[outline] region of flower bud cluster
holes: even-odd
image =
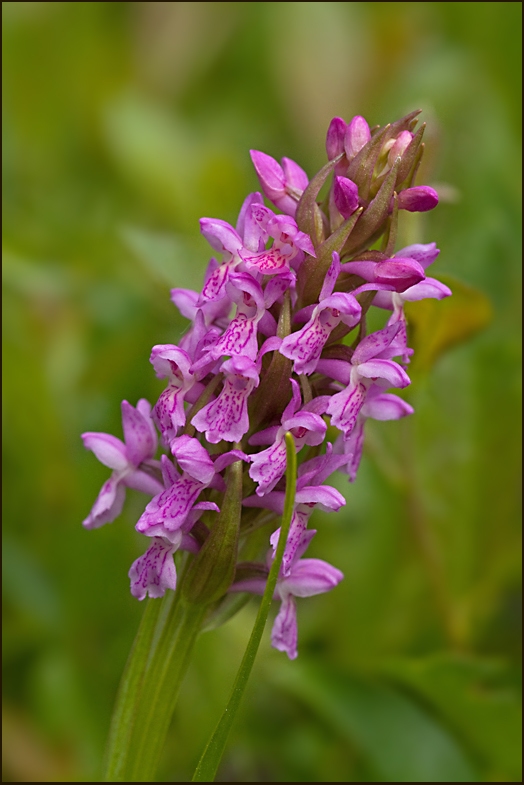
[[[296,599],[328,591],[342,579],[342,572],[322,560],[303,557],[316,530],[307,527],[314,508],[337,510],[346,504],[343,495],[324,481],[337,469],[355,480],[362,452],[366,419],[394,420],[412,413],[412,407],[388,388],[404,388],[411,383],[406,370],[412,351],[408,346],[403,303],[428,297],[440,299],[452,294],[446,286],[425,274],[439,252],[434,243],[394,249],[399,210],[428,210],[439,200],[433,188],[412,186],[423,150],[423,127],[415,134],[416,112],[390,125],[372,131],[362,116],[354,117],[349,124],[335,117],[328,128],[326,147],[329,161],[312,180],[293,160],[282,158],[282,165],[262,151],[250,152],[264,195],[282,214],[267,207],[260,192],[251,193],[244,201],[235,228],[221,219],[201,218],[201,232],[221,259],[211,258],[201,292],[173,288],[170,299],[192,323],[178,344],[154,345],[150,360],[158,377],[166,380],[166,387],[153,408],[142,398],[134,409],[126,400],[122,404],[124,441],[103,433],[83,433],[84,444],[112,471],[83,526],[92,529],[114,520],[122,511],[126,486],[152,496],[135,528],[148,538],[149,548],[130,568],[131,592],[136,598],[159,597],[178,583],[173,555],[178,549],[193,553],[181,589],[187,602],[221,605],[236,592],[263,592],[280,533],[276,527],[284,506],[286,459],[285,433],[291,433],[300,456],[294,510],[274,597],[282,602],[272,630],[272,644],[292,658],[297,656]],[[272,529],[266,561],[239,561],[239,554],[251,556],[252,533],[264,525]],[[371,305],[391,312],[382,329],[366,335],[366,314]],[[333,177],[328,196],[321,204],[316,199],[330,173]],[[371,248],[383,234],[382,251]],[[158,432],[163,454],[156,460]]]

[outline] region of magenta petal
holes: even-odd
[[[126,486],[154,496],[160,493],[164,490],[162,483],[144,471],[138,470],[131,472],[124,477],[123,481]]]
[[[297,647],[296,603],[292,595],[288,595],[283,600],[279,612],[276,617],[272,628],[271,639],[272,647],[287,654],[290,659],[294,659],[298,656]]]
[[[125,488],[121,481],[119,475],[115,473],[111,477],[103,486],[88,516],[83,522],[83,526],[87,529],[95,529],[113,521],[119,516],[122,510],[125,499]]]
[[[197,439],[184,435],[179,438],[171,445],[171,449],[181,469],[195,479],[203,483],[209,483],[213,477],[215,473],[214,465],[206,449],[200,443]]]
[[[285,585],[285,589],[297,597],[306,597],[315,595],[329,591],[333,588],[345,577],[341,571],[324,561],[317,559],[300,559],[292,567],[289,575],[282,581],[282,585]]]
[[[339,117],[334,117],[329,126],[326,139],[326,149],[328,160],[332,160],[344,152],[344,143],[347,127],[346,121]]]
[[[377,264],[375,270],[375,282],[387,284],[394,286],[396,292],[402,292],[412,286],[416,285],[425,278],[424,269],[416,260],[412,259],[396,257]]]
[[[285,178],[286,186],[290,187],[297,191],[302,192],[307,188],[309,181],[307,174],[296,162],[289,158],[283,157],[282,160],[282,165]]]
[[[147,534],[152,527],[161,525],[169,531],[174,531],[182,526],[200,492],[204,486],[187,475],[183,475],[168,489],[151,500],[134,528],[138,531]]]
[[[306,486],[297,491],[295,499],[297,504],[302,503],[319,505],[324,511],[338,511],[341,507],[346,505],[346,501],[340,492],[330,486],[322,485],[316,486]],[[340,456],[337,456],[339,465],[343,465],[340,459]]]
[[[353,181],[345,177],[339,176],[335,176],[334,181],[334,187],[333,194],[336,207],[345,220],[356,211],[359,205],[358,188]]]
[[[367,417],[370,417],[377,420],[389,420],[398,419],[411,414],[415,411],[412,406],[398,396],[388,393],[384,393],[373,398],[368,398],[362,409],[362,414]]]
[[[396,322],[383,329],[370,334],[363,339],[356,348],[352,358],[352,363],[355,364],[365,362],[377,356],[389,346],[401,328],[400,322]]]
[[[241,238],[236,230],[226,222],[220,219],[202,218],[200,221],[201,232],[206,239],[214,249],[222,253],[227,251],[233,254],[237,252],[243,246]]]
[[[142,415],[133,407],[128,402],[124,400],[121,405],[122,413],[122,422],[128,459],[134,466],[138,466],[142,461],[153,456],[156,445],[152,437],[151,428]]]
[[[359,365],[358,370],[360,375],[368,378],[386,380],[391,386],[404,388],[411,383],[409,377],[399,364],[390,360],[380,359],[375,359]]]
[[[452,295],[451,289],[444,284],[435,279],[428,277],[423,281],[410,288],[401,294],[404,301],[416,301],[427,298],[433,298],[440,299]]]
[[[139,600],[143,600],[148,592],[151,598],[158,598],[164,596],[166,588],[175,590],[177,576],[172,554],[177,547],[161,538],[156,537],[144,555],[134,562],[129,571],[129,576],[131,580],[131,594]]]
[[[323,300],[331,295],[341,270],[340,258],[338,252],[333,252],[332,257],[332,262],[325,276],[320,294],[319,301]]]
[[[362,116],[355,116],[350,122],[347,128],[344,143],[345,150],[348,161],[351,161],[371,138],[371,135],[368,123]]]
[[[116,437],[108,434],[95,432],[85,432],[82,436],[84,447],[89,450],[93,451],[98,460],[106,466],[117,471],[124,471],[128,466],[128,460],[126,447],[122,441]]]
[[[429,211],[438,205],[438,195],[434,188],[427,186],[422,186],[405,189],[398,194],[398,208],[413,212],[422,212]]]
[[[285,195],[285,177],[283,169],[274,158],[260,151],[250,150],[250,155],[265,196],[272,201]]]
[[[414,244],[399,250],[396,256],[401,257],[406,257],[414,259],[419,262],[424,269],[434,262],[440,252],[436,247],[436,242],[425,244]]]
[[[254,481],[259,483],[256,493],[261,496],[271,491],[278,481],[284,475],[286,468],[286,447],[284,439],[282,434],[282,437],[267,449],[253,456],[252,462],[249,471],[249,475]]]
[[[332,396],[327,411],[331,416],[331,424],[343,431],[346,437],[347,437],[355,425],[357,417],[365,400],[366,394],[366,388],[364,384],[360,382],[357,385],[349,384],[345,390]]]
[[[248,215],[252,215],[252,207],[255,205],[259,205],[263,206],[263,196],[258,192],[253,192],[247,196],[242,205],[238,218],[236,226],[236,231],[243,240],[246,247],[253,247],[247,244],[249,241],[246,235],[246,220]],[[251,234],[251,229],[248,229],[248,235],[251,241],[255,240],[255,246],[258,246],[258,237],[255,239]],[[265,211],[267,208],[263,207]]]
[[[197,303],[200,295],[192,290],[179,288],[175,288],[171,289],[170,296],[171,300],[176,306],[181,314],[185,317],[191,320],[195,319],[197,308]]]

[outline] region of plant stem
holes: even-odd
[[[173,712],[180,685],[187,669],[207,606],[184,603],[178,590],[175,595],[168,591],[162,602],[150,599],[124,674],[114,714],[108,748],[106,782],[149,782],[153,781]],[[168,609],[166,614],[161,612],[166,605]]]

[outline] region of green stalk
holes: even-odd
[[[286,494],[280,534],[276,554],[268,578],[253,630],[235,681],[228,704],[197,766],[192,781],[213,782],[224,751],[231,728],[245,690],[261,640],[278,577],[293,513],[296,487],[296,453],[293,435],[286,433],[286,444],[287,465],[286,474]]]
[[[105,782],[149,782],[153,781],[173,712],[180,685],[189,664],[190,656],[200,629],[207,604],[193,605],[183,603],[178,591],[174,594],[168,591],[162,601],[154,600],[149,601],[124,674],[113,718],[108,746]]]

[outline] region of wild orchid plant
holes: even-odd
[[[135,527],[148,538],[146,552],[130,566],[131,593],[139,600],[150,598],[123,680],[114,715],[108,753],[107,781],[148,781],[153,777],[178,690],[199,631],[227,621],[253,593],[266,595],[230,702],[228,720],[219,725],[193,779],[211,782],[253,661],[272,597],[281,602],[271,633],[272,645],[294,659],[297,655],[296,599],[330,591],[344,578],[340,570],[321,559],[303,557],[316,531],[307,527],[314,508],[337,510],[347,503],[339,491],[324,482],[337,469],[355,480],[362,452],[366,419],[395,420],[414,412],[406,400],[385,390],[411,384],[406,369],[413,351],[408,347],[403,303],[430,297],[440,299],[452,292],[425,272],[439,253],[435,243],[411,245],[395,252],[399,211],[428,211],[439,202],[434,188],[413,185],[423,152],[423,126],[415,133],[417,111],[391,124],[371,129],[363,117],[331,120],[326,141],[328,162],[311,180],[295,161],[283,157],[282,165],[264,152],[250,151],[264,196],[282,213],[266,207],[261,192],[250,193],[244,201],[235,228],[221,219],[201,218],[201,232],[222,260],[210,259],[201,293],[173,288],[170,299],[192,324],[179,343],[153,346],[150,360],[158,376],[168,384],[153,408],[142,398],[135,407],[122,401],[123,441],[106,433],[84,433],[84,445],[112,470],[83,526],[92,530],[112,521],[122,512],[126,486],[152,496]],[[366,315],[372,305],[391,312],[383,329],[367,334]],[[334,174],[325,200],[316,202],[320,191],[330,174]],[[157,461],[157,428],[163,453]]]

